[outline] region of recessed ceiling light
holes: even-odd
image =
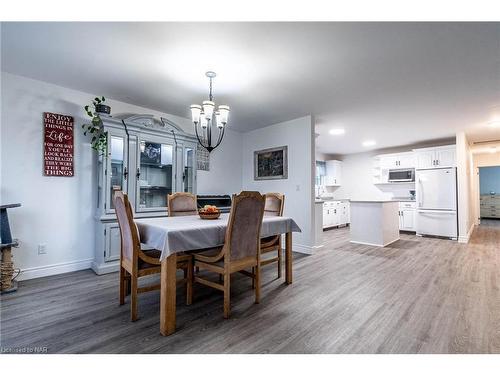
[[[365,140],[367,141],[363,141],[362,144],[364,147],[368,147],[373,146],[376,144],[376,141],[372,140]]]
[[[334,128],[336,129],[332,129],[328,132],[332,135],[340,135],[345,134],[345,129],[341,128]]]

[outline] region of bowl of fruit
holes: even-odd
[[[205,205],[204,207],[199,210],[199,215],[201,219],[210,220],[218,219],[221,213],[221,212],[216,206],[210,205]]]

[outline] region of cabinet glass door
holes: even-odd
[[[114,191],[119,190],[123,190],[126,192],[124,181],[125,163],[125,147],[124,149],[125,142],[123,137],[117,136],[111,136],[110,138],[108,158],[109,162],[108,167],[109,186],[108,184],[109,209],[114,209]]]
[[[139,158],[140,164],[138,176],[138,187],[137,206],[139,211],[153,211],[158,209],[167,207],[167,195],[172,193],[174,190],[173,180],[174,148],[172,144],[161,143],[152,141],[142,140],[139,144]]]
[[[186,192],[194,193],[194,172],[195,152],[193,148],[185,147],[184,150],[184,169],[182,178],[183,184],[183,191]]]

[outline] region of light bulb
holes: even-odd
[[[224,125],[221,121],[221,116],[219,111],[216,111],[215,114],[217,127],[219,128],[223,128],[224,126]]]
[[[203,101],[203,111],[207,120],[211,120],[212,118],[215,106],[215,103],[211,101]]]
[[[205,115],[204,117],[203,111],[201,114],[201,120],[200,124],[201,128],[206,129],[208,125],[208,120]]]
[[[220,120],[223,125],[226,125],[228,121],[228,116],[230,111],[230,107],[226,105],[221,105],[218,107],[218,111],[220,114]]]
[[[193,124],[194,123],[198,123],[200,119],[201,107],[200,105],[194,104],[190,106],[192,117]]]

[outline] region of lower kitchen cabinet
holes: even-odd
[[[328,201],[323,203],[323,228],[327,228],[346,225],[350,222],[349,205],[349,201]]]
[[[408,202],[399,202],[399,229],[403,231],[416,231],[416,202]]]

